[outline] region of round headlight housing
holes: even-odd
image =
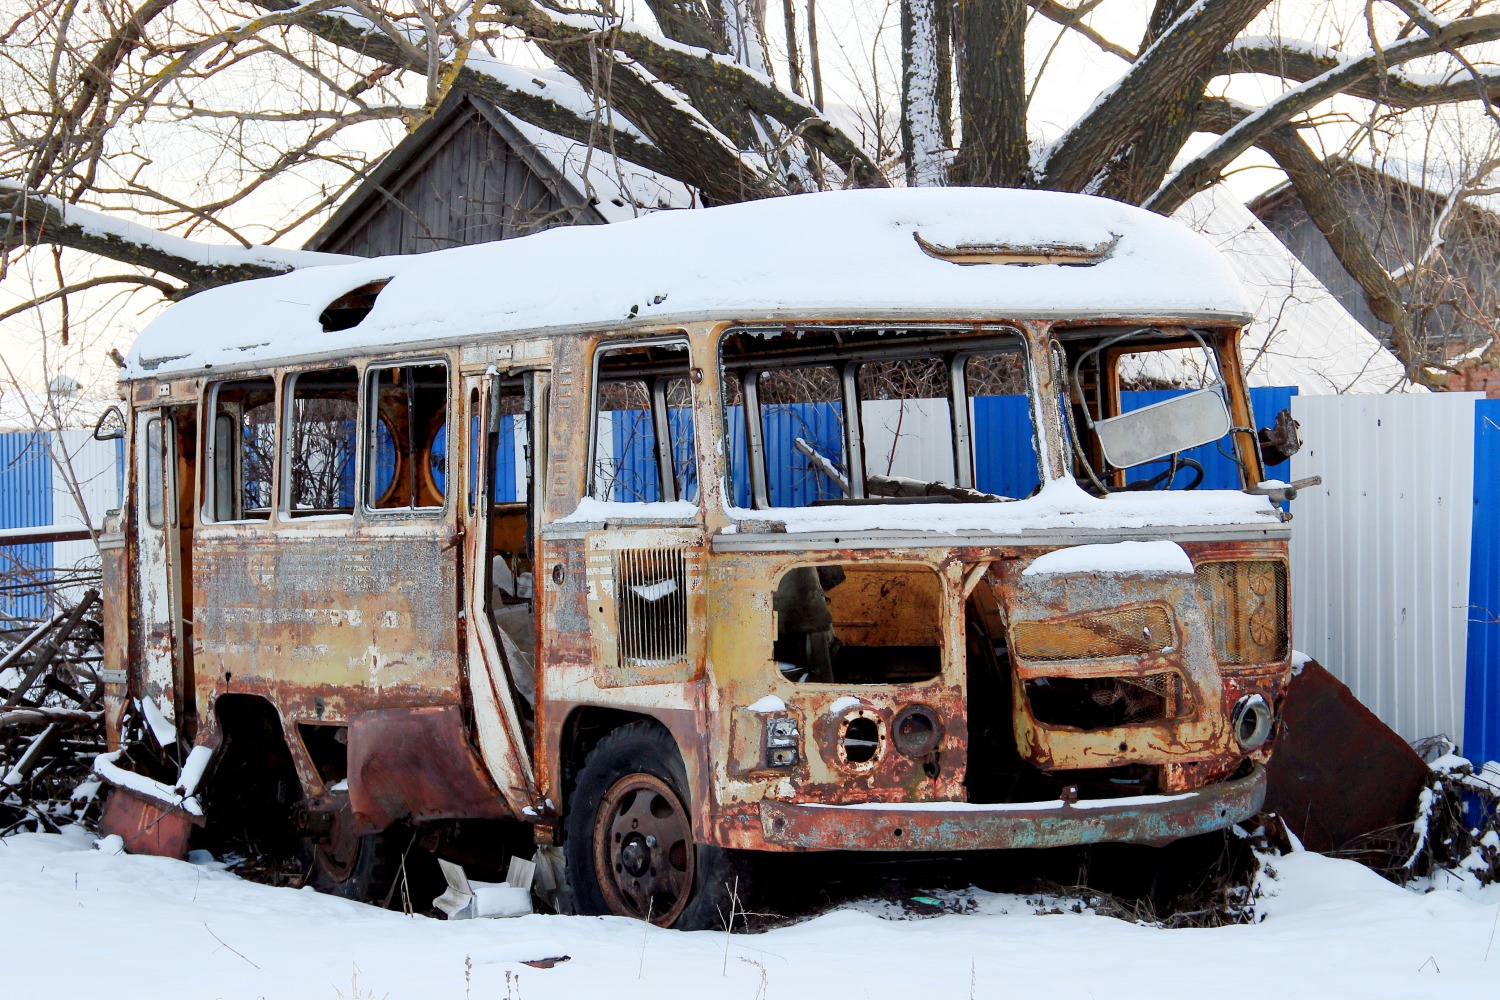
[[[1231,723],[1235,740],[1243,751],[1252,752],[1263,746],[1270,737],[1275,717],[1265,698],[1259,694],[1252,694],[1241,698],[1236,704],[1231,717]]]

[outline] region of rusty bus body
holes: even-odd
[[[177,306],[133,350],[122,384],[129,411],[130,499],[106,546],[110,740],[133,714],[186,764],[181,775],[132,776],[129,747],[100,761],[115,788],[106,822],[138,850],[181,851],[194,827],[280,809],[319,887],[370,894],[382,830],[417,829],[440,857],[480,820],[528,824],[545,856],[565,855],[574,907],[691,926],[707,923],[731,863],[787,850],[953,851],[1123,841],[1157,843],[1230,825],[1256,812],[1289,661],[1286,523],[1269,495],[1239,356],[1240,292],[1211,249],[1163,219],[1076,196],[953,191],[862,192],[735,207],[405,259],[334,265],[205,293]],[[1179,445],[1140,474],[1110,465],[1099,428],[1123,413],[1122,386],[1152,384],[1152,362],[1169,357],[1205,377],[1226,414],[1218,446],[1236,470],[1239,489],[1187,491]],[[597,243],[600,266],[622,260],[635,230],[666,275],[626,309],[607,286],[548,326],[526,312],[447,303],[434,281],[565,266]],[[813,274],[776,297],[743,281],[770,233]],[[465,288],[463,302],[531,296],[545,317],[550,291],[519,282],[509,291]],[[1025,432],[985,440],[985,414],[1003,402]],[[750,249],[722,261],[692,242],[705,232]],[[906,302],[878,290],[885,267],[912,280]],[[1011,498],[995,486],[999,453],[1010,454]],[[1007,238],[1017,209],[1028,209],[1027,241]],[[700,291],[718,278],[744,298]],[[1035,236],[1060,211],[1057,239]],[[943,476],[899,475],[926,462]],[[903,418],[927,436],[902,439]]]

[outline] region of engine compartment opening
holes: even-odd
[[[887,684],[922,682],[940,676],[942,669],[941,589],[938,575],[927,566],[886,563],[846,563],[795,567],[782,574],[772,600],[775,620],[774,658],[781,674],[800,683]]]

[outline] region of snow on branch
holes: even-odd
[[[459,67],[453,79],[453,86],[497,106],[520,119],[557,135],[606,148],[647,169],[683,180],[680,166],[637,130],[628,127],[614,128],[588,100],[580,101],[578,92],[492,60],[470,57]],[[370,59],[425,75],[430,70],[428,54],[407,38],[359,16],[347,13],[299,13],[294,23],[329,42]],[[296,0],[252,0],[257,6],[270,11],[289,11],[302,5]]]
[[[239,247],[210,244],[170,235],[143,225],[70,204],[27,190],[13,181],[0,179],[0,246],[47,244],[70,248],[167,274],[185,283],[192,290],[291,271],[298,268],[348,261],[345,256],[260,246]]]
[[[684,89],[689,82],[710,85],[717,94],[736,99],[752,110],[765,115],[807,142],[849,173],[856,187],[888,187],[888,181],[860,144],[830,122],[811,102],[778,86],[767,74],[738,62],[731,56],[660,36],[633,22],[604,14],[561,14],[526,0],[499,0],[491,18],[521,30],[536,41],[562,46],[597,38],[640,65],[661,83]],[[691,182],[678,170],[658,171]]]
[[[1381,72],[1374,72],[1368,78],[1351,82],[1342,93],[1399,109],[1407,109],[1481,99],[1479,87],[1500,86],[1500,72],[1457,68],[1442,74],[1415,74],[1398,65]],[[1271,37],[1255,37],[1237,40],[1223,55],[1215,69],[1216,75],[1257,74],[1304,82],[1321,76],[1345,63],[1345,55],[1335,47],[1299,40],[1284,40]]]
[[[1144,206],[1169,216],[1192,195],[1212,185],[1235,158],[1253,146],[1262,135],[1285,124],[1321,102],[1371,80],[1385,68],[1451,50],[1458,46],[1500,39],[1500,15],[1487,15],[1444,24],[1436,33],[1403,40],[1336,63],[1317,76],[1283,93],[1224,133],[1216,142],[1169,177]],[[1471,98],[1481,96],[1470,89]]]
[[[1216,3],[1197,0],[1177,17],[1136,60],[1059,139],[1039,155],[1033,168],[1045,187],[1057,190],[1083,190],[1086,184],[1155,117],[1187,88],[1199,89],[1202,72],[1270,0],[1222,0]]]

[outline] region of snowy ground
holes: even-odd
[[[442,998],[729,997],[762,1000],[802,997],[1014,997],[1200,998],[1212,995],[1293,998],[1496,997],[1500,976],[1500,886],[1418,892],[1397,887],[1352,863],[1304,853],[1273,860],[1275,879],[1263,879],[1262,923],[1208,930],[1157,930],[1090,913],[1043,913],[1020,897],[973,892],[974,912],[921,919],[889,920],[881,904],[861,904],[767,933],[750,936],[662,931],[625,919],[539,916],[448,923],[393,913],[311,892],[258,886],[209,865],[101,853],[81,829],[60,835],[17,835],[0,842],[0,996],[92,996],[109,1000],[195,998]],[[565,955],[571,960],[543,970],[520,963]]]

